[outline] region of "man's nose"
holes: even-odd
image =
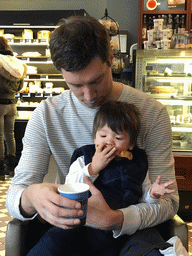
[[[84,97],[86,100],[86,101],[91,103],[95,98],[96,96],[96,91],[94,87],[95,86],[87,86],[84,90]]]

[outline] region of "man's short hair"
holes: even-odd
[[[107,62],[109,65],[110,41],[108,33],[106,29],[99,21],[92,17],[88,16],[73,16],[66,19],[62,19],[59,23],[57,28],[53,31],[50,37],[50,45],[51,57],[54,64],[56,68],[60,71],[62,67],[66,71],[70,71],[72,72],[81,70],[85,68],[91,61],[95,56],[99,56],[103,62]]]

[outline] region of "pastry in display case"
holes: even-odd
[[[187,49],[184,50],[174,49],[168,50],[159,50],[154,52],[142,50],[136,50],[136,74],[135,87],[149,94],[160,102],[165,105],[171,121],[173,138],[173,151],[192,151],[192,70],[192,55],[191,50]]]

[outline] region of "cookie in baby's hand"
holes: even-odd
[[[99,148],[100,145],[98,144],[96,144],[96,148]],[[104,145],[103,149],[105,149],[107,146],[108,145]]]
[[[124,157],[130,160],[134,159],[133,158],[133,157],[132,153],[129,151],[121,151],[121,152],[116,154],[120,157]],[[100,147],[99,146],[99,144],[96,144],[96,148]]]
[[[133,158],[133,156],[131,152],[129,151],[121,151],[119,155],[120,157],[124,157],[130,160],[134,159]]]

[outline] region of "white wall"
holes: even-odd
[[[88,13],[96,18],[100,18],[100,15],[103,15],[105,8],[107,8],[107,0],[62,0],[64,1],[58,0],[54,0],[56,1],[50,0],[22,0],[18,1],[18,0],[14,1],[10,0],[0,0],[1,11],[2,10],[62,10],[85,9]]]

